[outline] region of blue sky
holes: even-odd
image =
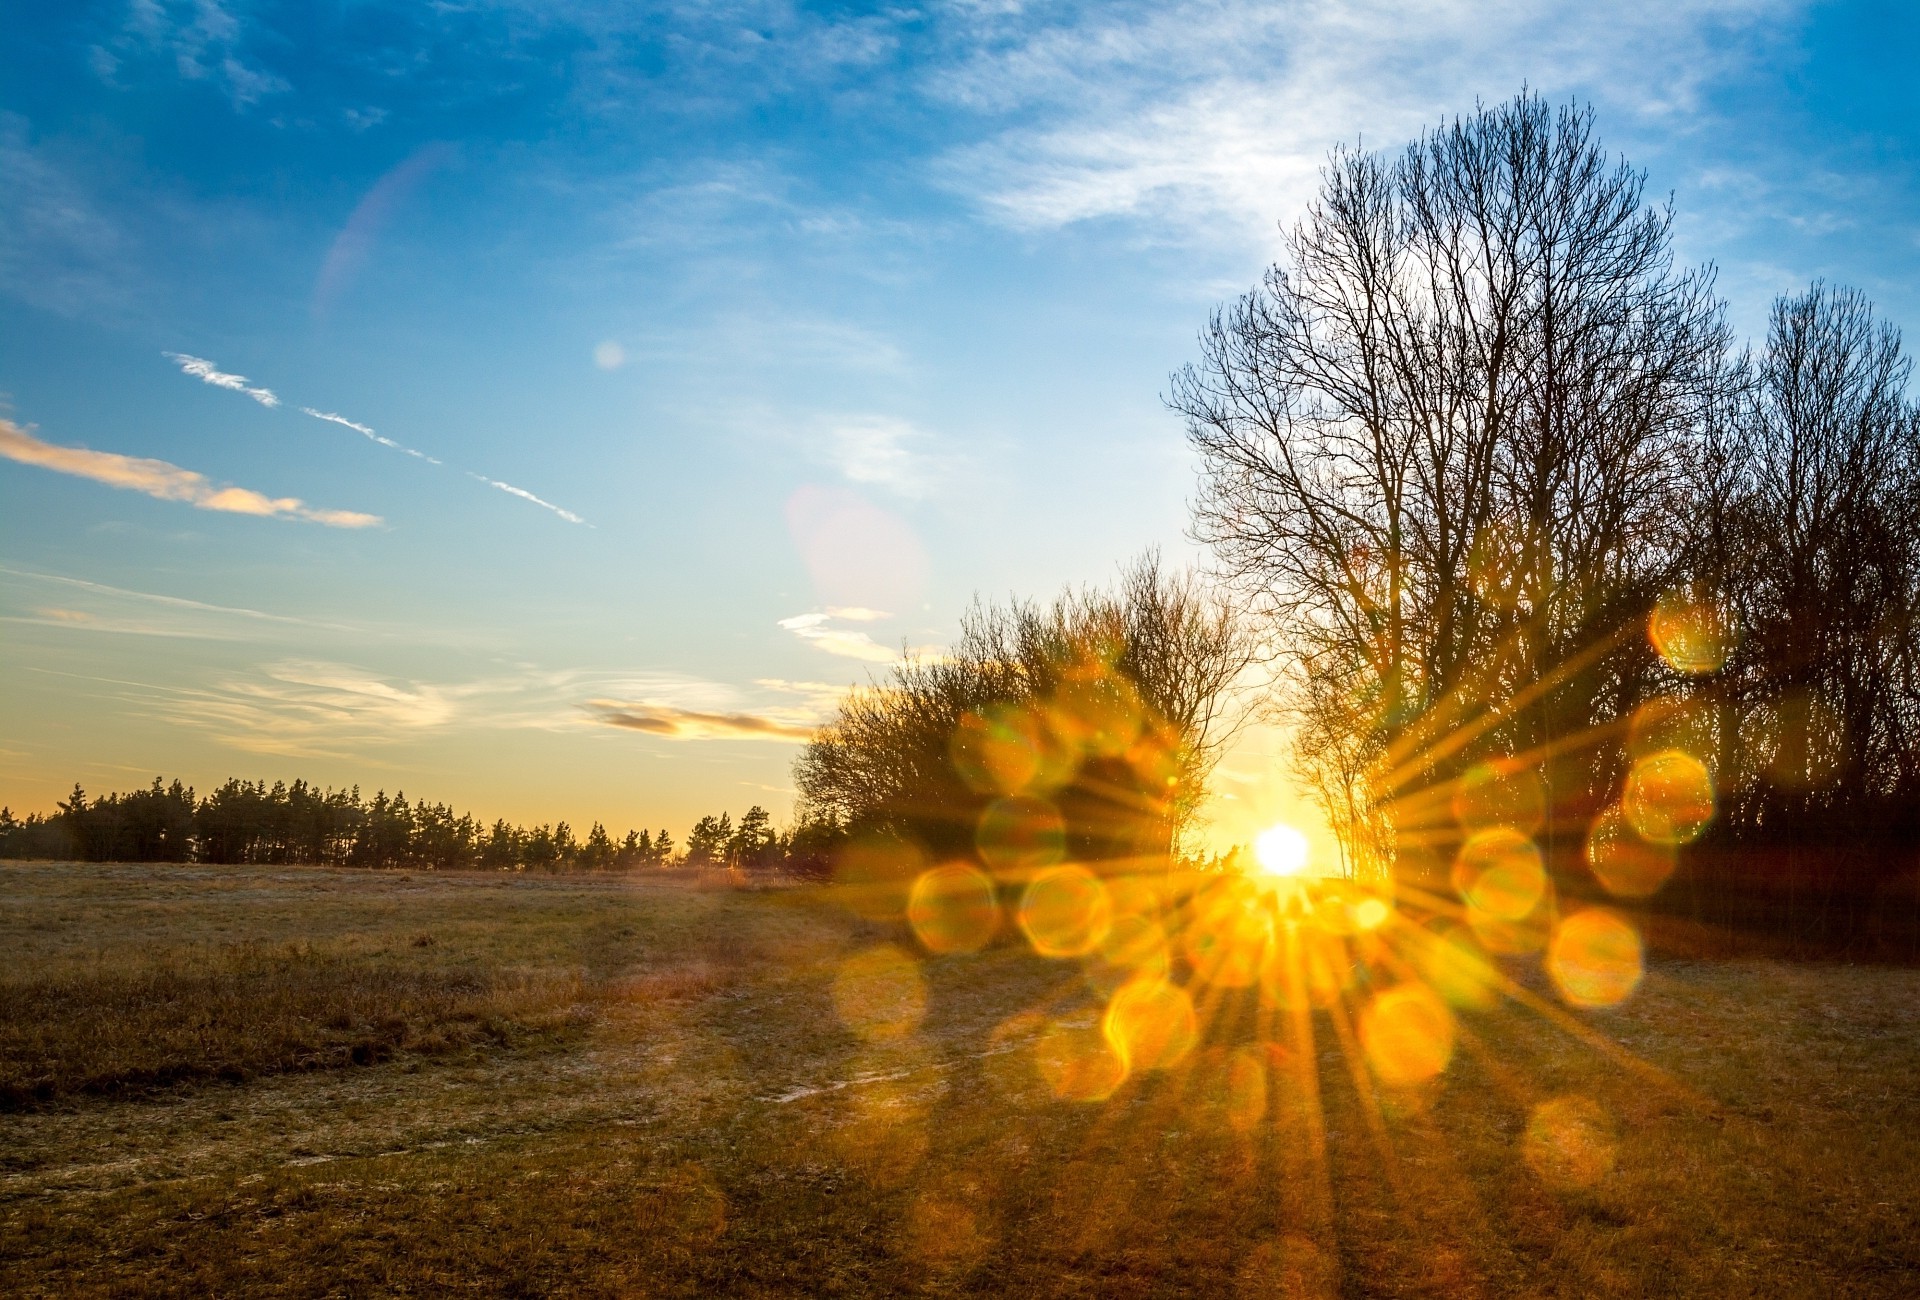
[[[1594,104],[1602,138],[1674,197],[1682,258],[1716,263],[1736,327],[1757,334],[1771,297],[1818,276],[1863,287],[1894,322],[1920,324],[1920,22],[1910,4],[1667,0],[1582,6],[1507,2],[820,5],[103,3],[50,6],[5,0],[0,85],[0,413],[12,431],[0,473],[0,801],[43,809],[76,778],[99,790],[176,772],[203,786],[230,773],[397,787],[507,817],[673,826],[711,808],[786,807],[794,736],[903,645],[940,645],[973,593],[1045,595],[1157,544],[1180,560],[1192,464],[1160,394],[1213,304],[1253,282],[1336,142],[1392,148],[1441,118],[1521,88]],[[1217,832],[1234,839],[1291,805],[1259,735],[1226,764]]]

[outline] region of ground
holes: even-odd
[[[1653,957],[1636,993],[1610,1012],[1570,1012],[1520,962],[1512,999],[1460,1015],[1458,1049],[1436,1080],[1386,1088],[1342,1013],[1263,1011],[1249,988],[1201,1005],[1201,1041],[1168,1069],[1140,1070],[1098,1101],[1067,1048],[1094,1034],[1103,1001],[1080,967],[1003,940],[978,953],[933,956],[870,899],[822,887],[755,892],[646,880],[248,868],[0,864],[0,1289],[10,1294],[759,1294],[1912,1296],[1920,1279],[1920,971]]]

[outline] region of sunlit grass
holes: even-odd
[[[187,1080],[138,1098],[75,1097],[0,1117],[0,1269],[18,1294],[449,1291],[603,1294],[1086,1294],[1902,1295],[1920,1261],[1920,1095],[1912,1087],[1920,976],[1908,971],[1649,961],[1633,995],[1607,1012],[1565,1008],[1542,954],[1499,960],[1444,926],[1415,943],[1402,909],[1376,925],[1310,921],[1307,896],[1248,882],[1198,881],[1153,930],[1121,925],[1142,915],[1143,882],[1109,878],[1109,934],[1086,957],[1040,957],[1011,922],[978,951],[929,952],[909,923],[875,920],[876,897],[841,888],[759,894],[600,882],[373,876],[346,872],[7,867],[6,937],[67,978],[170,958],[210,939],[279,945],[298,932],[372,970],[400,960],[427,976],[480,966],[573,973],[590,1019],[573,1034],[229,1082]],[[1288,958],[1251,969],[1222,960],[1211,983],[1195,979],[1184,933],[1211,897],[1250,906]],[[1347,982],[1336,958],[1371,945],[1379,974]]]

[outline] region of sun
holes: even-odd
[[[1279,877],[1289,877],[1301,875],[1307,866],[1309,847],[1305,836],[1294,827],[1284,824],[1277,824],[1258,834],[1254,844],[1255,857],[1262,873]]]

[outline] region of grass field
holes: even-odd
[[[863,917],[831,890],[706,891],[682,882],[225,868],[0,864],[0,1289],[9,1294],[789,1294],[1819,1296],[1920,1295],[1920,971],[1654,958],[1639,992],[1617,1011],[1571,1015],[1511,1002],[1462,1016],[1459,1048],[1444,1075],[1417,1088],[1378,1088],[1344,1018],[1319,1011],[1265,1044],[1258,1012],[1220,1009],[1180,1068],[1136,1074],[1101,1102],[1058,1100],[1061,1035],[1092,1032],[1102,1004],[1077,967],[1005,943],[972,956],[924,957],[902,924]],[[1514,967],[1523,988],[1550,1002],[1544,983]]]

